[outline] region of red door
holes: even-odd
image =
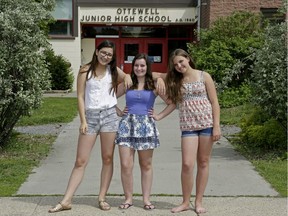
[[[132,61],[136,54],[141,53],[145,53],[149,56],[152,63],[151,67],[153,72],[166,72],[167,62],[167,52],[166,39],[158,39],[136,38],[122,38],[121,41],[121,49],[120,47],[121,53],[121,63],[119,64],[123,65],[123,70],[127,73],[131,73],[132,69]]]
[[[102,41],[107,39],[115,43],[116,49],[117,62],[117,66],[122,69],[126,73],[131,73],[132,69],[132,61],[136,54],[141,53],[145,53],[149,56],[152,63],[151,67],[153,72],[166,72],[167,64],[167,58],[168,53],[167,48],[167,39],[137,38],[96,38],[95,45],[98,46]]]

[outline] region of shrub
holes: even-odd
[[[264,112],[259,109],[254,110],[251,115],[251,116],[245,119],[241,124],[241,129],[240,136],[242,145],[247,146],[245,147],[251,151],[258,152],[262,156],[273,153],[280,156],[287,150],[287,135],[285,131],[279,122],[274,118],[272,118]]]
[[[47,0],[42,3],[32,1],[12,0],[1,0],[0,9],[0,146],[6,144],[11,134],[13,128],[21,116],[28,115],[30,110],[37,108],[41,105],[42,91],[50,87],[49,78],[49,74],[45,64],[43,52],[49,45],[45,32],[39,27],[52,18],[49,11],[52,10],[54,1]]]
[[[46,63],[47,61],[49,71],[51,75],[51,86],[52,90],[72,90],[73,83],[74,79],[73,74],[71,69],[71,65],[69,61],[65,59],[62,55],[55,55],[54,51],[51,49],[45,51],[46,59]]]

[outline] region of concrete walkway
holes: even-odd
[[[181,189],[180,176],[181,166],[180,133],[178,126],[178,112],[174,110],[172,114],[157,123],[160,133],[161,147],[155,150],[153,159],[154,177],[151,201],[156,205],[157,209],[149,212],[144,210],[140,195],[135,197],[134,206],[123,212],[116,208],[124,200],[120,176],[120,169],[118,149],[115,149],[114,175],[110,186],[108,199],[112,206],[112,211],[104,212],[95,207],[98,193],[101,163],[99,140],[96,142],[83,180],[75,195],[73,203],[73,210],[59,213],[57,215],[129,215],[170,215],[170,209],[181,202]],[[287,215],[286,198],[280,198],[277,193],[255,170],[251,163],[234,150],[226,138],[222,137],[214,146],[210,168],[210,175],[205,194],[204,203],[208,211],[205,215],[222,216],[242,216]],[[78,115],[72,122],[66,125],[53,145],[53,149],[48,157],[42,161],[39,167],[35,168],[27,180],[19,189],[16,195],[21,197],[0,198],[1,215],[37,216],[48,215],[47,210],[53,205],[60,201],[65,190],[75,160],[79,123]],[[134,171],[134,194],[141,194],[140,173],[137,156]],[[164,105],[160,98],[155,105],[156,112],[162,110]],[[181,215],[197,215],[192,210],[178,214]],[[119,99],[119,107],[124,107],[124,100]],[[65,94],[62,96],[75,96],[75,94]],[[196,195],[194,189],[192,195]],[[194,200],[192,196],[192,205]]]

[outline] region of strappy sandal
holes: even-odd
[[[122,203],[118,208],[122,210],[126,210],[133,206],[133,204],[127,203]]]
[[[98,203],[100,209],[106,211],[111,209],[111,206],[105,201],[107,200],[99,200]]]
[[[67,205],[67,206],[60,203],[59,202],[56,206],[48,210],[49,213],[54,213],[66,210],[71,210],[72,208],[71,204]]]
[[[146,210],[154,210],[155,208],[155,207],[152,203],[150,204],[143,205],[145,206],[143,208]]]

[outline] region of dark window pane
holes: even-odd
[[[103,35],[108,36],[106,35],[113,36],[118,36],[119,34],[119,27],[105,26],[99,27],[83,25],[82,28],[82,38],[95,38],[97,36]]]
[[[124,62],[127,63],[132,63],[132,61],[134,58],[139,52],[139,44],[125,44],[124,47],[125,51],[124,49]]]
[[[169,27],[168,32],[168,37],[171,38],[190,38],[191,36],[191,34],[192,30],[190,26],[180,26],[176,27]]]
[[[143,38],[149,37],[158,38],[165,38],[166,36],[166,28],[158,27],[142,27],[124,26],[126,27],[122,27],[121,36],[124,37]]]
[[[152,63],[162,63],[162,44],[148,44],[148,55]]]
[[[72,21],[58,21],[60,20],[56,21],[57,22],[50,25],[50,29],[49,34],[52,35],[59,35],[68,36],[72,36]]]

